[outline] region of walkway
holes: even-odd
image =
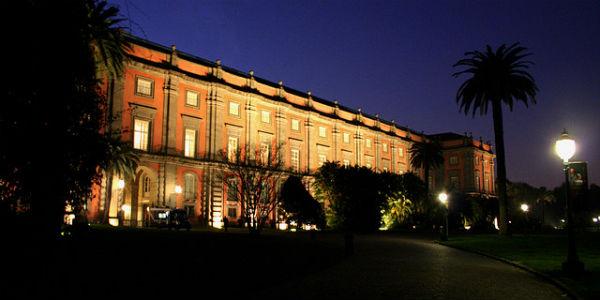
[[[481,256],[460,251],[436,244],[429,240],[407,238],[392,236],[358,236],[355,240],[355,255],[339,264],[318,273],[262,292],[255,298],[270,299],[409,299],[563,299],[569,299],[555,287],[522,270]]]

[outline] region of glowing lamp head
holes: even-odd
[[[117,183],[117,188],[119,189],[123,189],[125,186],[125,181],[123,179],[119,179]]]
[[[569,136],[566,130],[564,130],[560,138],[556,141],[555,146],[555,150],[558,156],[566,163],[575,154],[576,150],[576,144],[574,140]]]
[[[444,192],[443,192],[438,195],[438,199],[442,204],[447,205],[448,201],[448,195]]]
[[[180,194],[182,193],[182,187],[180,185],[176,185],[175,188],[175,193]]]
[[[524,204],[526,203],[522,204],[521,205],[520,207],[523,212],[527,212],[529,211],[529,207],[528,204]]]
[[[598,223],[599,221],[599,219],[598,218],[594,218],[592,219],[594,223]]]

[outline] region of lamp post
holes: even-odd
[[[444,205],[445,209],[445,231],[443,237],[442,235],[442,240],[446,241],[448,238],[448,215],[449,211],[448,200],[448,196],[445,192],[441,192],[438,196],[438,200]]]
[[[566,200],[567,222],[568,246],[568,251],[567,260],[561,265],[564,272],[571,274],[579,274],[583,272],[584,266],[582,262],[578,260],[574,235],[574,230],[572,204],[572,200],[570,196],[569,175],[569,159],[575,154],[576,148],[576,142],[570,137],[565,129],[555,144],[555,150],[557,154],[563,161],[563,169],[565,177],[565,194]]]
[[[528,225],[529,221],[528,219],[529,205],[525,203],[521,204],[520,208],[523,212],[525,216],[525,232],[527,232]]]

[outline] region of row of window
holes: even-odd
[[[148,120],[138,118],[134,118],[133,148],[139,150],[148,151],[150,143],[150,128],[151,122]],[[184,133],[184,156],[194,158],[196,154],[197,130],[189,128],[185,128]]]
[[[150,79],[142,77],[136,77],[135,94],[139,96],[147,97],[152,98],[154,97],[154,81]],[[199,93],[191,90],[186,91],[185,103],[187,106],[198,107],[199,105]]]

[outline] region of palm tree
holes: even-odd
[[[497,186],[499,201],[500,235],[509,235],[507,201],[505,155],[502,110],[502,104],[507,105],[512,112],[514,102],[522,102],[526,107],[530,103],[535,104],[535,97],[538,89],[532,76],[528,72],[528,67],[534,63],[523,59],[531,55],[526,48],[516,43],[510,46],[502,45],[494,51],[491,46],[487,46],[484,52],[476,51],[466,52],[465,57],[457,62],[453,67],[463,67],[464,69],[453,74],[454,78],[466,74],[471,76],[458,89],[456,99],[460,106],[460,110],[467,114],[472,111],[473,117],[478,110],[481,115],[487,114],[490,105],[492,110],[497,158]]]
[[[103,170],[107,178],[107,193],[104,208],[103,222],[108,222],[108,217],[110,206],[112,187],[113,175],[116,175],[125,179],[130,179],[135,178],[135,171],[137,168],[139,161],[139,157],[131,145],[131,144],[123,141],[118,137],[109,137],[105,143],[106,147],[105,152],[105,160],[100,165],[100,169]]]
[[[429,196],[429,184],[430,186],[429,178],[430,168],[436,168],[443,164],[444,160],[441,146],[438,141],[434,140],[418,143],[414,143],[409,150],[411,156],[410,161],[412,168],[420,168],[424,170],[425,184],[425,193],[428,198]]]

